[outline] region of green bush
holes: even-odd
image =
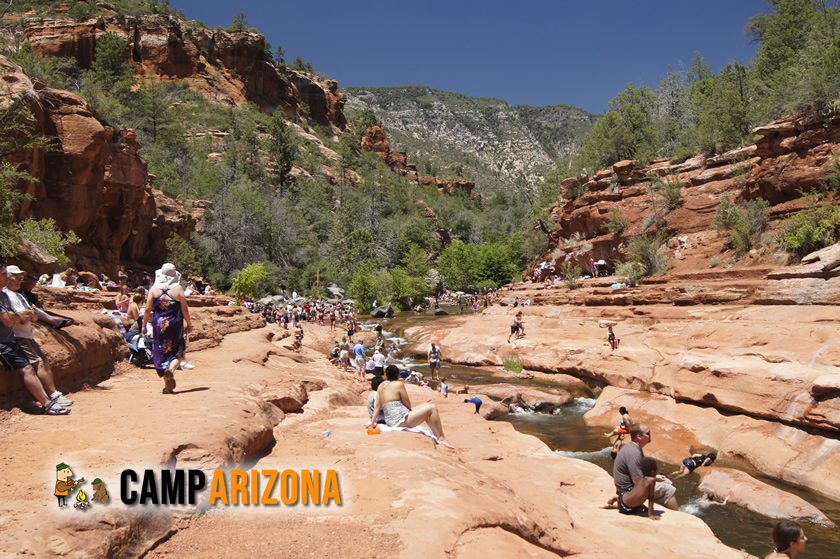
[[[523,366],[519,357],[517,356],[503,358],[503,369],[518,375],[523,370]]]
[[[682,195],[682,189],[685,185],[678,172],[669,170],[669,175],[664,179],[657,174],[651,172],[648,176],[651,182],[650,192],[659,197],[659,202],[667,212],[676,208],[683,204]]]
[[[628,226],[628,222],[619,208],[612,208],[610,211],[610,216],[605,224],[605,228],[612,234],[618,236],[626,230]]]
[[[49,218],[38,220],[28,219],[20,223],[20,237],[33,243],[38,246],[57,259],[59,264],[63,266],[69,264],[69,259],[65,253],[65,247],[69,244],[78,244],[82,240],[71,230],[65,234],[57,228],[54,219]]]
[[[840,208],[830,203],[815,208],[816,200],[814,200],[809,208],[795,215],[785,222],[782,233],[779,238],[779,245],[800,257],[834,243],[837,239],[840,231]]]
[[[753,236],[764,231],[767,227],[770,211],[768,202],[763,199],[754,199],[746,202],[740,207],[730,200],[728,196],[723,195],[717,208],[713,224],[716,229],[727,231],[731,245],[741,254],[748,252],[753,246]]]
[[[244,296],[255,298],[261,295],[259,291],[260,284],[266,280],[268,275],[262,263],[252,263],[237,273],[232,285],[233,290],[239,300]]]
[[[630,241],[627,253],[629,262],[637,263],[641,268],[643,277],[658,273],[667,267],[667,259],[664,252],[664,244],[667,239],[667,234],[660,232],[653,235],[640,235],[633,237]]]
[[[580,267],[572,264],[568,261],[564,261],[561,266],[560,271],[560,277],[569,290],[573,290],[580,287],[579,280],[582,274],[582,271]]]

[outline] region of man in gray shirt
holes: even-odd
[[[26,387],[42,406],[42,413],[49,415],[65,415],[69,413],[68,409],[57,403],[56,399],[50,399],[35,371],[14,336],[13,326],[31,320],[34,313],[30,308],[25,311],[14,311],[8,296],[5,292],[0,291],[0,360],[5,371],[21,373]],[[5,265],[0,265],[0,290],[6,287],[8,283],[8,277]]]
[[[649,501],[648,508],[648,516],[657,520],[653,513],[653,504],[655,500],[667,508],[676,511],[678,507],[674,486],[663,481],[658,481],[651,477],[645,477],[642,471],[643,449],[651,440],[651,431],[645,423],[637,423],[630,428],[631,441],[623,446],[619,452],[614,465],[614,480],[619,511],[624,514],[633,514],[641,511],[645,500]]]

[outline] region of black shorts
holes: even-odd
[[[30,364],[29,360],[16,340],[11,342],[0,342],[0,361],[2,361],[3,366],[6,371],[13,371],[25,368]]]
[[[518,329],[518,325],[511,325],[510,328],[511,334],[513,334],[517,333]]]
[[[377,376],[383,376],[384,374],[384,367],[382,367],[376,366],[378,367],[374,367],[374,375]]]
[[[620,513],[628,515],[635,514],[644,511],[646,507],[642,505],[635,507],[628,507],[624,504],[623,499],[623,495],[629,492],[631,490],[626,490],[619,493],[618,496],[617,502]]]

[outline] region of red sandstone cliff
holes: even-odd
[[[103,17],[82,21],[63,19],[25,22],[24,37],[41,56],[74,57],[82,68],[89,68],[94,58],[97,40],[106,33],[112,32],[125,39],[138,76],[153,72],[165,79],[186,80],[192,87],[218,102],[233,104],[250,101],[268,111],[281,107],[291,120],[308,106],[308,118],[320,124],[342,128],[347,124],[343,111],[345,96],[337,91],[337,82],[287,68],[280,69],[272,65],[265,52],[266,45],[263,35],[246,31],[230,32],[220,29],[206,29],[194,22],[186,22],[175,17],[151,15],[134,17],[127,16]]]
[[[76,265],[115,274],[118,262],[150,267],[160,264],[165,254],[165,240],[173,232],[185,236],[195,229],[196,220],[178,204],[153,188],[145,163],[137,154],[136,134],[129,129],[120,135],[94,118],[84,100],[69,92],[47,88],[38,82],[34,83],[15,65],[0,55],[0,111],[20,101],[32,114],[31,126],[34,131],[55,140],[54,149],[47,151],[35,150],[28,159],[20,161],[36,180],[20,184],[19,189],[33,197],[18,209],[18,219],[52,217],[63,231],[73,230],[84,240],[80,245],[68,247],[68,253]],[[35,266],[28,269],[34,273],[52,271]]]
[[[667,232],[674,237],[669,245],[669,255],[678,272],[707,267],[707,259],[724,251],[724,238],[713,230],[716,207],[725,194],[736,202],[762,197],[771,204],[771,220],[781,220],[803,209],[805,204],[800,192],[813,190],[832,170],[835,156],[840,150],[840,117],[827,122],[812,115],[784,118],[753,130],[753,134],[762,137],[752,144],[714,157],[698,156],[674,166],[666,160],[655,161],[645,167],[639,167],[637,161],[622,161],[587,178],[568,178],[562,184],[562,193],[551,214],[558,226],[549,236],[549,250],[560,248],[554,253],[558,266],[566,256],[584,268],[590,257],[620,262],[629,237],[646,231],[645,220],[652,214],[651,175],[663,177],[678,175],[683,184],[681,205],[665,216]],[[609,234],[605,227],[613,209],[618,209],[628,221],[628,228],[620,235]],[[584,250],[576,250],[562,241],[575,237],[592,245]],[[569,195],[570,189],[584,189],[584,194],[576,199]]]

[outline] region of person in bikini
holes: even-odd
[[[398,427],[411,428],[426,423],[439,444],[453,448],[446,438],[443,429],[438,409],[434,404],[426,403],[413,408],[410,401],[404,382],[399,379],[399,369],[394,365],[388,365],[385,370],[387,381],[380,384],[377,390],[376,406],[371,416],[377,417],[380,411],[384,414],[385,422],[389,427]]]
[[[618,435],[618,440],[623,440],[625,435],[629,433],[633,425],[633,422],[627,409],[622,405],[619,410],[621,417],[619,426],[610,433],[605,434],[606,437],[610,437]]]

